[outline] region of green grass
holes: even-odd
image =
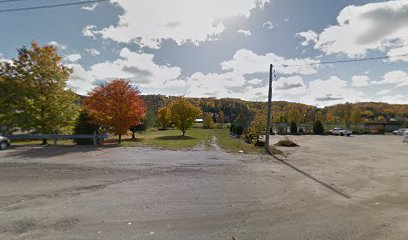
[[[212,139],[215,135],[216,139],[216,144],[225,151],[233,153],[237,153],[240,151],[244,151],[244,153],[255,153],[260,154],[265,152],[263,147],[257,147],[251,144],[245,143],[243,139],[231,137],[228,129],[210,129],[194,128],[190,129],[186,132],[186,136],[182,136],[181,131],[173,129],[164,131],[159,131],[153,128],[142,134],[136,134],[136,139],[131,139],[131,135],[122,136],[122,143],[117,146],[130,147],[144,147],[161,148],[173,150],[185,150],[192,149],[196,147],[211,148]],[[40,145],[42,141],[38,140],[33,141],[13,141],[13,145],[17,146],[28,145]],[[104,145],[117,145],[118,136],[110,135],[108,140],[104,141]],[[75,143],[71,140],[60,140],[57,144],[58,146],[75,145]],[[53,144],[53,140],[49,140],[48,142],[51,147]]]
[[[129,147],[142,146],[149,147],[162,148],[174,150],[183,149],[190,149],[198,145],[209,146],[211,139],[212,135],[210,131],[203,129],[196,128],[192,128],[186,132],[186,136],[182,136],[180,130],[173,130],[159,131],[156,129],[150,129],[145,133],[140,134],[136,134],[136,139],[131,139],[131,135],[125,136],[122,140],[121,146]],[[117,141],[117,137],[111,137],[106,143],[114,143]]]
[[[245,141],[241,138],[235,138],[230,136],[229,134],[229,130],[227,129],[213,129],[208,131],[212,131],[214,135],[217,139],[217,144],[224,150],[228,152],[236,153],[240,151],[244,151],[246,153],[264,153],[265,151],[263,147],[259,147],[255,146],[252,144],[245,143]]]

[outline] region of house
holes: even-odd
[[[400,128],[402,128],[402,122],[394,120],[384,120],[382,121],[376,121],[368,122],[364,123],[364,128],[370,130],[370,132],[374,133],[378,133],[383,131],[388,132],[392,132],[399,129]]]

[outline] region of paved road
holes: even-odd
[[[229,154],[216,149],[208,151],[163,151],[139,148],[108,148],[76,147],[52,148],[21,148],[0,152],[0,239],[152,239],[345,239],[406,239],[407,233],[398,216],[399,208],[380,209],[373,203],[368,204],[362,200],[355,200],[352,192],[351,198],[346,198],[289,167],[267,156]],[[327,184],[346,193],[347,187]]]

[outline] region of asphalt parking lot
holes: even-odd
[[[19,147],[0,152],[0,239],[234,239],[407,239],[408,232],[408,144],[403,144],[399,136],[360,136],[346,137],[324,136],[298,136],[291,138],[301,146],[293,149],[285,149],[287,156],[280,161],[268,156],[225,153],[218,148],[189,151],[170,151],[142,148],[46,147]]]

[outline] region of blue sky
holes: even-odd
[[[197,97],[229,97],[266,102],[269,63],[276,65],[277,80],[274,84],[274,100],[287,100],[323,106],[344,102],[379,101],[394,103],[408,103],[408,57],[394,57],[386,60],[328,65],[306,65],[311,63],[388,55],[392,56],[408,53],[408,0],[391,1],[259,0],[113,0],[103,3],[21,12],[0,13],[0,59],[6,60],[16,57],[16,48],[29,45],[33,39],[42,44],[55,44],[64,58],[64,63],[75,69],[69,81],[69,87],[83,95],[100,82],[121,78],[129,79],[145,94],[183,95]],[[43,0],[31,1],[25,0],[0,4],[0,9],[6,9],[53,4],[57,1]],[[61,0],[57,3],[74,2],[80,0]],[[284,67],[287,65],[304,65],[300,67]]]

